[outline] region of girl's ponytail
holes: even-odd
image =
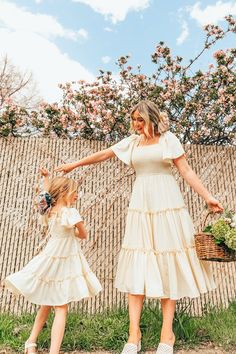
[[[52,207],[54,203],[53,203],[54,201],[50,193],[45,191],[43,191],[38,195],[38,199],[37,204],[38,210],[41,215],[49,214]]]

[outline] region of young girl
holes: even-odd
[[[25,353],[36,353],[36,340],[46,321],[52,307],[55,309],[55,315],[51,332],[51,339],[50,354],[55,354],[59,352],[64,333],[66,320],[68,303],[72,301],[76,301],[96,295],[102,289],[101,285],[95,275],[90,269],[88,264],[81,250],[79,239],[85,239],[88,235],[82,219],[79,213],[75,208],[71,207],[77,200],[77,186],[75,181],[71,179],[63,177],[56,177],[49,181],[49,175],[47,170],[43,168],[40,170],[44,180],[44,189],[48,192],[44,201],[46,206],[43,211],[41,221],[48,226],[48,231],[51,237],[43,251],[36,256],[20,271],[9,276],[5,280],[5,284],[8,289],[16,295],[21,294],[29,301],[40,306],[30,335],[25,344]]]

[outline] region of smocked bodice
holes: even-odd
[[[169,162],[163,159],[163,148],[160,142],[156,144],[143,146],[139,146],[135,145],[133,149],[131,159],[132,165],[135,170],[137,175],[152,174],[171,174],[171,170]]]
[[[63,207],[59,212],[53,215],[49,218],[45,215],[41,218],[41,222],[45,225],[49,224],[48,225],[48,227],[50,235],[54,238],[58,238],[73,237],[75,236],[75,224],[83,220],[79,213],[75,208]]]

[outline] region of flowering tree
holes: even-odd
[[[40,100],[38,96],[37,86],[35,82],[31,73],[27,72],[20,71],[11,61],[6,54],[6,56],[0,58],[0,106],[4,105],[9,103],[9,99],[13,102],[27,108],[31,109],[37,106]]]
[[[29,123],[30,123],[32,114],[31,113],[32,107],[37,107],[40,101],[37,90],[35,81],[34,81],[31,73],[21,72],[16,66],[12,64],[8,56],[6,56],[0,59],[0,136],[6,136],[10,135],[15,136],[21,135],[26,132],[32,133],[32,128]]]
[[[179,136],[183,143],[216,144],[216,145],[235,144],[236,122],[236,98],[235,89],[236,85],[235,64],[236,49],[220,50],[214,53],[214,62],[206,71],[198,70],[193,73],[193,65],[196,65],[198,58],[206,51],[213,47],[215,43],[226,36],[229,32],[236,33],[236,20],[231,16],[226,16],[225,29],[215,25],[206,25],[205,30],[206,36],[204,45],[200,53],[185,66],[181,57],[173,57],[170,50],[163,42],[159,43],[151,57],[152,61],[156,66],[155,72],[149,77],[143,74],[140,66],[134,69],[128,64],[129,56],[123,56],[117,62],[119,69],[119,79],[114,79],[111,72],[100,71],[100,75],[95,82],[91,83],[83,81],[68,83],[60,86],[63,91],[63,98],[60,104],[44,104],[34,117],[33,124],[41,134],[65,137],[74,137],[79,136],[90,139],[113,140],[119,139],[129,134],[129,114],[131,107],[141,99],[148,99],[158,104],[161,110],[167,111],[171,121],[172,130]]]

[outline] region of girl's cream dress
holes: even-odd
[[[51,305],[53,306],[67,304],[72,301],[76,301],[96,295],[102,288],[97,278],[90,268],[81,250],[80,241],[75,235],[75,224],[83,220],[76,208],[63,207],[58,214],[51,216],[48,221],[51,236],[44,250],[32,259],[23,269],[16,273],[9,275],[5,280],[5,286],[16,295],[21,294],[32,303],[40,305]]]
[[[215,284],[208,263],[199,261],[195,251],[194,238],[194,225],[185,204],[178,185],[171,172],[171,166],[172,160],[184,154],[183,148],[177,137],[172,132],[167,132],[161,135],[158,143],[153,145],[139,146],[140,135],[132,135],[116,144],[110,147],[120,160],[136,170],[136,178],[128,210],[127,220],[124,238],[119,257],[115,286],[122,292],[134,294],[142,294],[152,298],[162,298],[179,299],[185,297],[198,297],[199,295],[215,288]]]

